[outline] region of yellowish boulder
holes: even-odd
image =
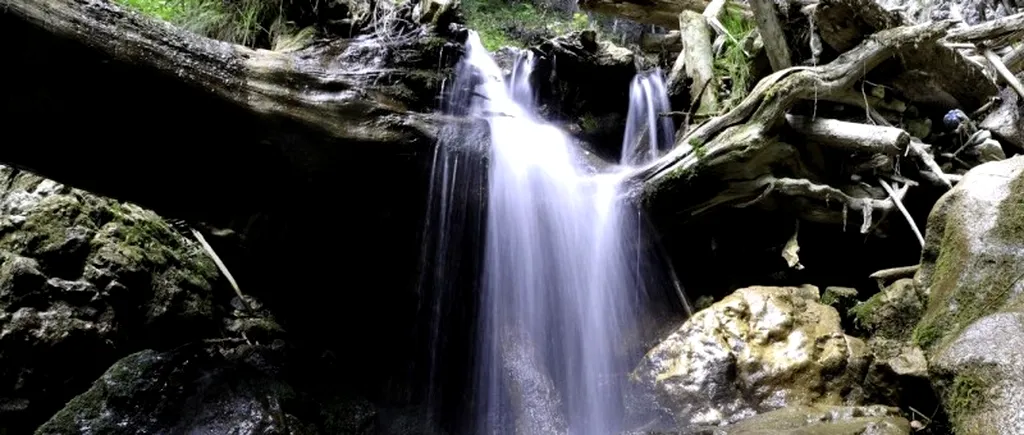
[[[753,287],[742,289],[696,314],[647,354],[632,374],[633,380],[651,391],[660,405],[673,415],[678,426],[713,425],[735,422],[755,414],[795,405],[858,405],[862,397],[861,387],[870,359],[867,348],[862,340],[845,335],[840,327],[840,318],[835,308],[819,303],[819,290],[812,286],[797,287]]]

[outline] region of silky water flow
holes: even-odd
[[[660,114],[669,111],[662,74],[657,70],[638,74],[631,85],[629,112],[620,163],[598,172],[582,163],[581,150],[563,131],[541,119],[535,111],[534,91],[529,83],[535,60],[528,50],[515,59],[509,80],[481,44],[478,36],[471,31],[446,102],[445,112],[457,119],[444,128],[435,155],[423,255],[424,271],[420,289],[430,287],[430,390],[437,392],[448,377],[439,374],[450,360],[459,320],[475,322],[474,333],[456,335],[474,344],[466,356],[473,377],[466,380],[467,396],[454,398],[432,394],[429,399],[467,408],[470,426],[462,429],[475,435],[536,434],[605,435],[624,430],[626,375],[637,357],[633,336],[637,331],[649,263],[641,242],[640,220],[635,209],[622,199],[622,181],[631,168],[650,162],[672,145],[672,122]],[[473,316],[456,308],[467,300],[477,301]]]

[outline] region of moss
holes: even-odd
[[[993,388],[994,382],[987,368],[982,366],[968,367],[956,374],[942,389],[942,397],[946,412],[957,434],[979,434],[990,433],[986,429],[971,423],[977,419],[971,418],[984,411],[987,403],[994,403],[993,394],[998,394],[997,389]]]
[[[964,228],[970,224],[951,212],[941,218],[946,220],[942,233],[941,248],[932,273],[932,282],[929,309],[913,333],[914,342],[926,349],[939,345],[948,337],[955,336],[957,332],[982,316],[1004,309],[1014,285],[1024,277],[1024,271],[1017,256],[997,249],[990,249],[980,252],[971,252]],[[1012,182],[1010,196],[1001,203],[994,233],[1005,242],[1018,243],[1024,242],[1024,223],[1018,220],[1024,217],[1020,208],[1024,206],[1024,174]]]
[[[882,291],[874,295],[866,301],[858,304],[849,309],[849,313],[853,318],[855,326],[867,335],[874,337],[882,337],[901,341],[911,338],[916,325],[922,316],[925,302],[912,279],[900,279]]]
[[[1024,170],[1009,184],[1009,193],[1006,199],[1002,201],[998,209],[998,215],[994,231],[996,236],[1008,242],[1024,242]]]
[[[589,29],[589,20],[586,14],[578,12],[572,15],[537,7],[530,2],[519,0],[466,0],[462,4],[467,26],[477,31],[485,48],[493,51],[505,46],[523,47],[563,33]]]
[[[703,159],[706,155],[706,150],[704,146],[705,143],[703,139],[698,137],[692,137],[689,141],[695,155],[699,159]]]
[[[597,131],[600,127],[596,117],[592,113],[588,112],[582,115],[580,119],[580,126],[584,133],[591,133]]]

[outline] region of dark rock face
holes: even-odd
[[[567,129],[594,147],[594,151],[607,160],[618,162],[629,101],[629,84],[638,71],[636,56],[629,50],[618,46],[609,41],[598,41],[595,32],[589,30],[568,34],[548,41],[533,49],[538,59],[533,78],[534,86],[540,96],[541,109],[549,120],[566,124]]]
[[[349,375],[339,370],[336,359],[324,354],[307,352],[276,339],[269,344],[249,344],[243,339],[221,339],[194,342],[169,351],[144,350],[125,357],[115,363],[85,392],[76,397],[36,431],[36,435],[105,434],[111,435],[208,433],[212,434],[263,435],[406,435],[435,433],[424,425],[423,415],[415,409],[378,406],[363,397],[349,394],[344,378]]]
[[[204,344],[200,342],[164,353],[146,350],[125,357],[112,366],[89,390],[70,401],[67,406],[37,430],[36,434],[136,434],[140,433],[169,434],[187,433],[280,434],[299,435],[325,433],[356,435],[374,433],[376,412],[372,406],[361,401],[336,399],[321,409],[309,394],[301,389],[303,372],[287,364],[289,354],[280,346],[252,346],[229,342]]]
[[[86,386],[118,358],[143,346],[158,347],[178,344],[211,334],[218,329],[214,287],[220,273],[198,244],[185,238],[153,213],[133,205],[106,199],[7,167],[0,168],[0,362],[0,432],[23,433],[36,426]]]

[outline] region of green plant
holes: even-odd
[[[578,12],[570,16],[560,12],[538,7],[524,0],[465,0],[462,5],[468,27],[478,32],[484,47],[491,51],[507,46],[521,47],[535,43],[540,38],[549,38],[558,34],[587,29],[590,25],[588,15]]]
[[[148,15],[165,20],[201,35],[228,42],[254,47],[261,46],[268,48],[276,33],[295,31],[282,18],[283,0],[115,0]]]
[[[723,103],[723,109],[728,110],[738,104],[750,91],[752,84],[752,61],[744,50],[744,42],[756,28],[754,23],[746,19],[739,13],[727,8],[721,16],[721,23],[731,37],[727,37],[722,54],[715,59],[713,67],[717,77],[728,76],[731,81],[729,96]]]

